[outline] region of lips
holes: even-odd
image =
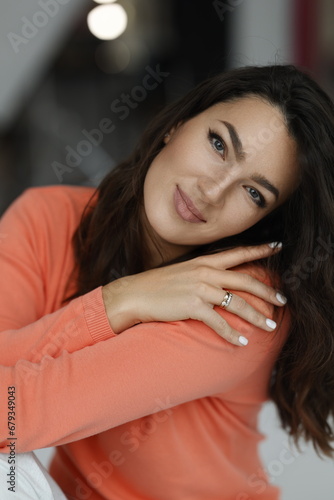
[[[195,206],[190,198],[183,192],[179,186],[177,186],[174,195],[174,201],[175,207],[177,212],[184,221],[196,223],[206,222],[206,221],[201,213]]]

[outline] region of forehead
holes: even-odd
[[[284,131],[286,130],[285,121],[283,114],[278,107],[273,105],[264,99],[257,96],[248,95],[231,101],[217,103],[206,110],[202,113],[203,117],[215,117],[219,118],[220,115],[227,115],[235,120],[236,124],[242,125],[253,124],[255,120],[258,123],[262,123],[266,126],[268,126],[268,121],[276,124],[277,126],[279,122]]]

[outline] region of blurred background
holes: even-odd
[[[152,116],[166,104],[178,98],[203,79],[225,69],[252,64],[284,63],[290,62],[310,71],[313,77],[334,97],[334,0],[103,0],[11,0],[0,5],[1,44],[0,49],[1,74],[0,87],[0,215],[23,190],[31,186],[62,184],[97,186],[109,170],[129,153]],[[309,446],[304,446],[299,454],[293,447],[288,465],[283,458],[289,446],[287,436],[280,428],[274,407],[268,403],[261,414],[261,429],[268,438],[260,447],[265,467],[272,481],[282,487],[282,500],[334,500],[334,462],[329,460],[320,460]],[[38,453],[44,464],[48,463],[52,450],[42,450]]]

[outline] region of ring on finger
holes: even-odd
[[[226,292],[226,293],[223,299],[223,300],[220,305],[222,308],[226,308],[229,305],[233,295],[231,292],[227,291]]]

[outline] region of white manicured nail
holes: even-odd
[[[281,248],[282,246],[282,242],[272,242],[267,245],[271,248],[275,248],[276,247]]]
[[[276,328],[277,325],[276,322],[268,318],[267,317],[266,322],[267,326],[273,329]]]
[[[240,336],[238,340],[239,340],[239,342],[243,345],[247,345],[248,343],[248,339],[243,336]]]
[[[277,300],[283,304],[286,304],[287,302],[287,298],[279,293],[278,291],[276,294],[276,296]]]

